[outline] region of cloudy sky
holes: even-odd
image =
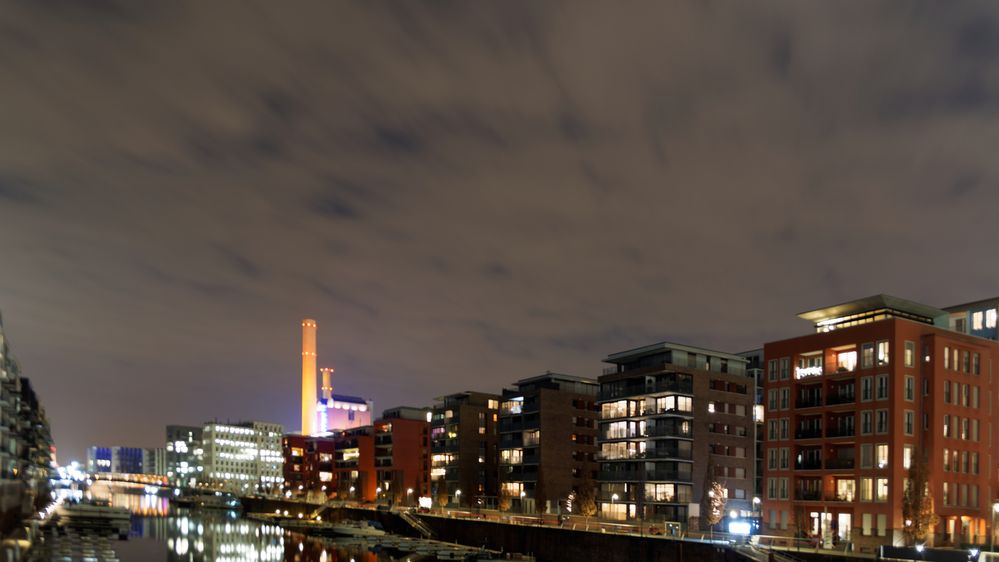
[[[467,389],[488,390],[548,370],[596,376],[606,354],[663,339],[738,352],[810,329],[796,312],[881,292],[943,306],[999,294],[994,247],[999,171],[999,12],[994,2],[516,2],[350,3],[198,2],[158,4],[98,1],[13,2],[0,16],[0,307],[13,348],[46,404],[63,460],[81,455],[89,443],[159,446],[165,423],[197,423],[213,418],[274,420],[297,430],[300,318],[319,321],[319,364],[336,367],[335,391],[372,397],[378,410]]]

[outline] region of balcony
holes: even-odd
[[[666,382],[650,385],[637,385],[611,391],[601,390],[598,395],[598,401],[606,401],[636,396],[667,392],[674,392],[684,394],[693,394],[692,382],[687,382],[676,381],[672,382]]]
[[[599,479],[605,481],[626,481],[630,482],[649,481],[676,481],[687,482],[691,481],[690,474],[684,474],[674,470],[661,469],[644,471],[644,476],[641,470],[600,471],[598,474]]]
[[[684,430],[682,427],[670,427],[647,427],[645,436],[650,437],[668,437],[691,438],[691,433],[689,429]]]
[[[799,398],[796,404],[796,408],[806,408],[819,407],[823,405],[822,402],[821,397],[808,397],[806,398]]]
[[[826,469],[834,469],[838,470],[843,469],[853,469],[855,466],[855,459],[849,458],[834,458],[826,460]]]
[[[795,500],[808,501],[816,501],[822,499],[822,495],[820,491],[816,490],[795,490]]]
[[[856,398],[855,394],[842,395],[835,394],[828,397],[827,405],[852,404],[856,402]]]
[[[522,431],[524,428],[524,424],[523,420],[519,419],[515,421],[508,419],[501,419],[499,425],[499,432],[507,432]]]
[[[818,470],[822,469],[822,463],[820,459],[806,459],[800,462],[795,462],[795,470]]]
[[[821,428],[811,428],[807,429],[799,429],[795,434],[795,439],[811,439],[822,438],[822,432]]]

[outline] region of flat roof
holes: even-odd
[[[330,400],[342,402],[354,403],[361,404],[367,404],[367,400],[363,398],[349,395],[331,394]]]
[[[971,308],[977,305],[986,305],[999,303],[999,297],[994,297],[990,298],[984,299],[947,307],[942,310],[949,312],[961,312]]]
[[[799,318],[817,323],[825,320],[847,316],[880,309],[892,309],[932,319],[948,315],[947,311],[934,307],[905,299],[884,294],[879,294],[813,310],[798,313]]]
[[[674,350],[713,356],[741,362],[748,363],[747,359],[735,354],[697,347],[667,342],[661,342],[608,355],[603,361],[607,363],[617,363],[624,360],[669,350]]]
[[[570,375],[551,372],[549,371],[544,374],[518,380],[513,384],[520,385],[547,380],[558,380],[577,383],[599,385],[598,381],[594,379]]]
[[[474,395],[485,396],[491,397],[491,398],[499,396],[498,394],[492,393],[476,391],[464,391],[437,397],[434,398],[435,401],[442,401],[453,398],[470,397]]]

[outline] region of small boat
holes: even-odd
[[[344,521],[330,525],[329,529],[335,534],[343,536],[358,537],[382,536],[387,534],[382,528],[380,524],[370,521],[363,521],[359,522],[349,521]]]
[[[196,509],[219,509],[231,511],[238,511],[242,510],[242,506],[238,498],[231,494],[219,492],[212,494],[201,494],[179,497],[173,500],[178,507],[186,507]]]
[[[73,503],[65,502],[57,508],[56,513],[60,521],[60,525],[67,525],[74,526],[79,525],[96,526],[108,528],[123,538],[127,538],[130,531],[131,512],[125,507],[112,507],[108,501],[95,500],[90,502],[79,502]]]

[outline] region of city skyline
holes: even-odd
[[[157,446],[166,424],[194,424],[214,419],[264,419],[292,428],[299,426],[300,320],[313,317],[320,323],[319,367],[335,367],[335,392],[374,398],[376,412],[398,405],[429,406],[435,396],[461,390],[492,392],[545,370],[596,378],[605,354],[665,340],[736,352],[805,332],[799,311],[885,292],[940,307],[996,296],[999,270],[982,255],[999,192],[990,186],[998,170],[989,152],[995,103],[996,9],[989,5],[903,6],[869,3],[851,10],[773,2],[767,8],[642,5],[627,13],[594,3],[573,9],[561,4],[426,8],[347,6],[292,13],[264,5],[237,12],[194,3],[177,12],[110,2],[97,6],[18,4],[5,13],[0,66],[11,83],[0,106],[0,306],[13,350],[46,406],[61,459],[78,458],[90,443]],[[855,30],[850,45],[837,49],[843,27]]]

